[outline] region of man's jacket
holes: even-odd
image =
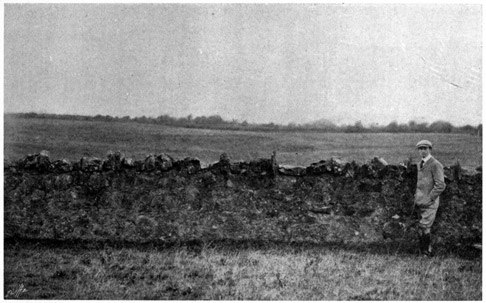
[[[418,170],[417,187],[415,197],[415,204],[422,208],[438,208],[439,204],[439,195],[444,191],[446,186],[444,180],[444,176],[443,167],[441,163],[437,161],[433,156],[427,162],[426,161],[421,169],[419,164],[418,166]]]

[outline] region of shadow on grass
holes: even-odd
[[[143,242],[118,241],[110,240],[65,240],[43,239],[13,238],[4,238],[4,249],[23,247],[21,248],[33,248],[40,247],[44,248],[82,250],[121,249],[125,248],[141,250],[161,250],[175,248],[184,248],[191,252],[198,254],[205,248],[213,248],[223,250],[238,250],[245,249],[272,250],[278,250],[281,252],[302,252],[307,251],[339,250],[380,255],[419,256],[417,248],[415,243],[395,241],[387,241],[368,243],[322,242],[324,243],[274,241],[268,240],[245,240],[223,239],[211,241],[194,240],[188,241],[166,242],[159,241]],[[472,260],[477,259],[482,257],[482,251],[472,247],[462,246],[452,246],[448,247],[443,246],[435,248],[435,257],[457,257],[463,259]]]

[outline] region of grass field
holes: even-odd
[[[217,161],[223,152],[227,152],[232,160],[250,160],[258,158],[269,158],[272,152],[276,150],[278,163],[306,166],[314,162],[336,156],[348,161],[356,161],[365,162],[375,156],[383,157],[388,163],[396,164],[411,157],[417,159],[415,144],[420,140],[426,138],[435,144],[433,155],[446,166],[454,164],[457,158],[463,167],[475,168],[482,164],[482,138],[464,134],[382,134],[283,132],[252,132],[179,128],[150,124],[143,124],[131,122],[92,122],[40,119],[15,119],[5,115],[4,136],[4,155],[7,160],[16,160],[30,153],[37,153],[43,150],[48,150],[52,160],[64,158],[76,161],[87,155],[103,158],[109,150],[119,150],[129,157],[142,160],[149,154],[166,153],[176,158],[195,157],[206,163]]]
[[[379,254],[322,247],[299,247],[287,245],[272,245],[261,248],[244,247],[240,248],[208,246],[161,249],[151,248],[101,248],[49,247],[31,244],[13,245],[5,251],[5,292],[8,298],[26,299],[143,300],[312,300],[481,300],[482,265],[480,260],[463,260],[451,257],[427,258],[395,253]]]

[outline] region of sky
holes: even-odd
[[[457,126],[482,123],[482,13],[480,4],[411,5],[371,4],[54,4],[11,4],[4,5],[4,112],[30,112],[64,114],[127,116],[135,117],[169,115],[175,117],[220,115],[223,119],[262,123],[288,124],[328,120],[337,124],[351,124],[360,120],[364,125],[374,124],[385,125],[393,121],[405,123],[411,120],[419,122],[448,121]]]

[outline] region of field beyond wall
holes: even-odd
[[[8,160],[17,160],[28,154],[37,153],[42,150],[48,150],[51,159],[67,159],[76,161],[85,156],[104,157],[109,150],[122,151],[127,157],[141,159],[150,154],[166,153],[175,158],[195,157],[208,164],[219,160],[220,155],[225,152],[234,160],[248,161],[258,158],[268,158],[273,151],[277,151],[277,161],[281,164],[309,166],[309,164],[333,157],[339,157],[346,161],[366,162],[376,156],[383,157],[389,164],[397,164],[411,157],[416,161],[418,156],[414,146],[420,139],[428,139],[434,143],[433,155],[446,166],[453,165],[458,159],[464,168],[475,169],[482,164],[482,138],[467,134],[456,134],[380,133],[376,134],[295,132],[262,132],[196,129],[172,127],[160,125],[129,122],[73,121],[56,119],[16,118],[6,115],[4,126],[4,157]]]

